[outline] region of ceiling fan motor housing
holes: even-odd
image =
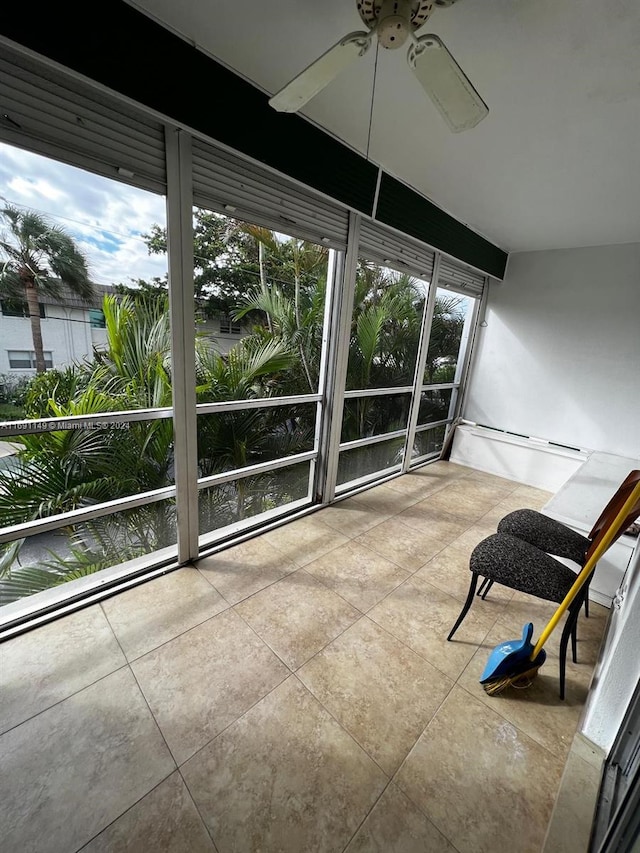
[[[377,32],[379,42],[382,47],[389,49],[397,49],[405,43],[411,30],[410,18],[411,6],[411,0],[384,0],[379,14]]]
[[[433,12],[434,4],[439,0],[357,0],[358,11],[364,23],[371,29],[375,29],[380,44],[387,49],[395,49],[401,47],[406,41],[412,30],[416,30],[424,24]]]

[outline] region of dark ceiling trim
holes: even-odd
[[[115,91],[283,173],[364,214],[372,216],[378,171],[374,164],[299,116],[280,114],[269,108],[267,95],[122,0],[88,6],[85,2],[38,2],[9,4],[3,10],[0,20],[2,35]],[[376,218],[498,278],[503,278],[507,254],[438,208],[415,191],[383,173]]]
[[[381,181],[376,213],[378,220],[435,247],[448,254],[496,277],[502,280],[508,257],[506,253],[466,226],[403,183],[383,172]]]

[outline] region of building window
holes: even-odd
[[[106,324],[105,315],[101,309],[90,309],[89,312],[90,327],[98,329],[106,329]]]
[[[29,318],[29,312],[27,303],[19,300],[2,300],[0,303],[0,308],[3,315],[9,317]],[[39,303],[39,309],[40,317],[44,319],[46,316],[44,304]]]
[[[9,364],[11,369],[36,369],[36,359],[34,351],[8,351]],[[43,352],[46,369],[53,368],[52,352],[48,351]]]
[[[241,324],[233,321],[229,315],[221,315],[219,320],[220,324],[220,333],[224,334],[241,335]]]

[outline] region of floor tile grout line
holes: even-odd
[[[291,560],[291,562],[294,567],[283,575],[271,581],[261,588],[247,594],[235,601],[231,601],[220,593],[220,594],[229,605],[229,607],[234,607],[266,589],[267,589],[299,571],[305,567],[294,564]],[[219,592],[218,588],[207,578],[212,587]]]
[[[305,568],[317,559],[323,558],[348,542],[342,542],[332,546],[311,560],[302,564],[300,563],[296,563],[294,558],[288,556],[287,553],[276,545],[272,546],[282,554],[282,556],[289,560],[296,566],[296,569],[303,569]],[[332,528],[329,532],[336,533],[340,532]],[[344,534],[338,534],[342,536],[349,541],[348,537],[344,536]]]
[[[248,627],[252,629],[259,639],[267,645],[289,670],[290,674],[298,676],[298,679],[304,684],[299,675],[301,669],[311,662],[348,631],[353,628],[364,619],[366,619],[394,640],[399,643],[430,666],[437,672],[446,677],[452,682],[450,689],[457,683],[449,676],[424,657],[417,652],[382,626],[366,615],[368,614],[360,612],[360,616],[338,634],[330,640],[321,648],[299,666],[295,669],[291,669],[289,666],[268,643],[267,641],[258,634],[249,623],[247,623]],[[319,698],[305,685],[303,686],[322,704],[329,713],[331,713],[328,708],[326,708]],[[362,749],[366,750],[355,738],[353,735],[351,735]],[[239,613],[239,615],[244,619]]]
[[[367,749],[358,739],[335,714],[330,708],[326,706],[322,700],[298,677],[298,679],[302,685],[307,691],[354,741],[358,746],[376,765],[391,783],[408,756],[424,733],[435,716],[455,686],[455,681],[451,684],[442,700],[431,715],[428,721],[422,729],[414,741],[407,754],[402,760],[394,772],[390,775],[370,753]],[[298,672],[293,674],[297,676]]]
[[[446,544],[428,560],[421,566],[419,568],[412,572],[404,567],[395,562],[391,559],[382,554],[381,554],[370,546],[366,545],[366,543],[356,543],[365,548],[373,553],[377,556],[380,556],[392,563],[399,568],[409,573],[407,577],[394,587],[387,593],[377,602],[370,607],[365,611],[360,611],[365,614],[382,602],[389,596],[394,592],[401,586],[408,581],[419,571],[433,559],[441,554],[443,550],[450,546],[455,539],[450,542]],[[344,600],[352,606],[355,606],[345,598]],[[335,594],[341,595],[337,590],[331,590],[337,593]],[[323,582],[321,578],[317,579]],[[467,528],[463,532],[471,528]],[[327,588],[332,589],[331,586]],[[458,535],[462,536],[462,533]],[[459,536],[455,537],[459,539]],[[310,563],[306,565],[312,565]]]
[[[137,687],[140,692],[158,731],[173,762],[176,770],[178,765],[169,746],[149,703],[146,695],[125,653],[106,612],[103,607],[103,612],[106,619],[123,654],[127,660],[127,665]],[[99,606],[102,607],[102,601]]]
[[[392,776],[387,771],[383,769],[379,763],[359,741],[356,736],[349,731],[343,722],[341,722],[335,714],[313,692],[302,680],[296,672],[291,674],[295,677],[298,683],[311,697],[334,721],[340,728],[357,746],[375,765],[385,778],[387,782],[391,781]]]
[[[209,585],[231,606],[232,606],[230,602],[224,597],[220,591],[213,583],[211,579],[207,576],[206,571],[199,568],[198,563],[210,557],[214,557],[217,555],[209,555],[209,557],[205,557],[197,558],[190,564]]]
[[[380,798],[386,790],[391,782],[406,759],[405,757],[393,775],[394,776],[389,776],[388,772],[383,769],[378,762],[359,741],[356,736],[349,731],[345,726],[311,689],[303,682],[298,673],[302,667],[300,667],[295,671],[291,671],[287,665],[289,673],[279,684],[275,686],[246,710],[227,726],[219,732],[205,744],[201,747],[187,759],[178,766],[178,770],[179,770],[183,779],[182,769],[187,762],[192,760],[196,755],[208,746],[228,729],[237,723],[257,705],[265,699],[279,687],[292,677],[296,679],[297,683],[301,685],[304,690],[310,695],[312,699],[320,705],[323,709],[335,722],[340,728],[357,746],[371,760],[384,776],[387,781],[380,795],[364,817],[363,820],[354,833],[355,835],[364,821],[368,816],[377,803]],[[455,685],[455,682],[452,681],[451,685],[448,689],[446,694],[442,701],[438,706],[438,707],[431,716],[428,723],[425,726],[421,733],[419,734],[409,752],[411,752],[413,748],[426,729],[433,718]],[[341,632],[340,636],[364,618],[368,617],[363,613],[357,620]],[[196,802],[187,784],[186,780],[184,780],[191,797]],[[255,631],[254,632],[260,641],[268,645]],[[312,658],[308,659],[311,660],[327,646],[320,650]],[[353,836],[348,840],[346,847],[350,843],[353,838]],[[394,637],[389,632],[382,628],[388,635]],[[335,641],[336,637],[327,644],[328,645]],[[431,820],[425,815],[426,818],[435,826]],[[429,661],[425,661],[432,666],[434,665]],[[251,625],[247,626],[254,630]],[[302,666],[309,662],[308,660]],[[215,844],[215,839],[212,839]],[[438,670],[435,666],[434,669]],[[245,621],[243,617],[240,617]],[[402,645],[406,645],[403,642]],[[423,656],[418,655],[419,657]],[[423,660],[427,659],[422,658]],[[199,808],[198,810],[200,814]],[[438,827],[436,827],[439,831]]]
[[[412,746],[392,777],[391,781],[407,798],[414,806],[437,830],[457,852],[457,848],[453,843],[449,836],[426,812],[419,803],[417,803],[405,789],[398,784],[397,779],[403,767],[416,747],[418,743],[434,720],[451,694],[456,685],[454,683],[433,714],[421,733]]]
[[[201,621],[191,626],[180,631],[173,636],[146,651],[141,654],[129,659],[124,652],[126,660],[129,665],[136,663],[148,655],[157,651],[175,640],[200,627],[226,612],[234,606],[227,602],[227,606],[223,609],[207,617]]]
[[[420,497],[417,497],[413,503],[406,507],[392,514],[387,518],[380,521],[376,524],[364,531],[361,535],[373,529],[386,521],[388,521],[396,517],[406,510],[415,505],[442,491],[451,485],[453,483],[447,482],[429,490],[426,494],[421,493]],[[377,509],[372,505],[366,505],[364,499],[360,502],[364,505],[363,508],[376,513],[383,514],[381,510]],[[328,521],[321,520],[322,522],[343,535],[348,536],[343,530],[333,525]],[[317,514],[319,518],[323,510],[341,506],[342,501],[335,504],[332,504],[326,507],[322,507]],[[361,493],[359,492],[351,498],[346,498],[345,501],[350,499],[356,502],[361,494],[366,494],[368,490]],[[406,493],[399,489],[396,489],[397,493],[406,495]],[[355,539],[357,536],[351,536],[350,539]],[[391,485],[388,487],[394,489]]]
[[[107,613],[103,605],[103,601],[99,601],[98,605],[107,624],[127,664],[130,662],[115,631]]]
[[[94,686],[105,679],[129,667],[127,660],[114,669],[95,679],[91,682],[73,691],[44,708],[29,716],[20,722],[13,725],[0,733],[0,739],[10,732],[29,722],[51,710],[69,699],[81,693],[90,687]]]
[[[75,849],[74,853],[81,853],[90,844],[104,832],[112,826],[132,809],[164,783],[174,774],[179,772],[176,766],[171,772],[140,797],[90,838],[79,847]]]
[[[441,673],[455,682],[458,679],[452,679],[451,675],[443,670],[443,669],[431,660],[430,660],[422,653],[416,650],[394,634],[387,628],[379,623],[374,617],[369,615],[374,608],[371,608],[365,615],[373,622],[424,660]],[[483,638],[477,646],[471,657],[462,670],[464,671],[473,657],[477,652],[495,626],[497,618],[483,636]],[[410,582],[409,578],[405,583]]]
[[[301,664],[294,668],[291,667],[270,644],[267,640],[263,638],[260,634],[247,619],[246,617],[239,613],[237,614],[257,636],[259,640],[266,644],[268,647],[289,670],[291,674],[296,674],[299,670],[313,659],[347,631],[359,622],[366,615],[356,607],[348,602],[344,598],[334,591],[327,587],[318,579],[317,579],[328,591],[334,593],[359,614],[352,623],[340,631],[337,635],[330,639],[319,649]],[[303,568],[298,571],[304,571]]]
[[[286,678],[269,691],[242,714],[207,742],[177,768],[181,775],[189,793],[200,814],[196,799],[193,795],[182,772],[185,765],[206,748],[215,740],[244,717],[254,708],[289,679],[293,678],[299,685],[333,720],[350,740],[363,752],[382,774],[386,781],[382,794],[392,780],[388,774],[359,742],[321,701],[294,672],[290,671]],[[210,834],[214,843],[215,839]]]
[[[145,692],[142,687],[132,667],[129,665],[130,670],[137,686],[141,694],[161,737],[174,764],[174,769],[177,769],[179,765],[168,743],[160,725],[152,709]]]
[[[235,609],[237,605],[234,605],[232,608],[238,617],[243,621],[246,626],[256,637],[256,638],[268,648],[288,670],[289,674],[293,674],[294,670],[291,667],[270,644],[265,638],[263,638],[257,630],[248,620],[244,615]],[[255,594],[258,595],[262,590]],[[245,599],[242,601],[246,601],[249,599]],[[244,602],[239,602],[240,604]]]
[[[385,522],[393,519],[412,506],[423,501],[447,488],[452,483],[445,483],[429,490],[426,494],[422,494],[412,503],[402,509],[390,514],[388,518],[380,521],[373,525],[361,534],[349,538],[354,539]],[[383,512],[372,505],[367,505],[364,500],[360,501],[363,505],[363,509],[379,514],[384,514]],[[322,508],[318,513],[318,517],[322,511],[334,507],[339,507],[342,501]],[[344,535],[348,535],[342,529],[335,527],[328,521],[322,521]],[[356,502],[361,494],[366,494],[368,490],[362,493],[358,493],[351,498],[346,498],[345,501],[350,499]],[[408,494],[401,490],[397,489],[398,494]]]
[[[292,577],[296,574],[303,572],[311,579],[330,591],[337,595],[340,595],[326,585],[321,579],[309,572],[307,566],[302,567],[298,567],[293,571],[275,581],[243,598],[231,606],[235,608],[260,595],[268,589]],[[355,605],[349,603],[342,596],[338,596],[353,608],[358,609]]]
[[[349,541],[352,541],[370,530],[373,530],[381,524],[391,520],[391,519],[396,516],[392,515],[378,521],[359,533],[355,534],[349,533],[342,528],[336,526],[327,521],[323,523],[331,527],[332,530],[339,533],[348,538]],[[372,514],[383,515],[381,512],[370,507],[364,507],[362,508]],[[329,507],[325,507],[317,513],[320,515],[324,510],[331,509],[331,507],[337,505],[330,505]]]
[[[1,732],[0,737],[16,728],[23,723],[35,718],[35,717],[77,694],[83,690],[95,684],[104,678],[124,668],[128,663],[127,658],[102,607],[102,603],[98,602],[98,607],[114,639],[125,661],[104,675],[99,677],[66,695],[53,703],[26,718],[20,722]],[[92,604],[83,609],[89,610]]]
[[[370,809],[366,813],[345,845],[342,849],[341,853],[345,853],[352,842],[376,807],[392,783],[392,779],[390,777],[377,798],[375,800]]]
[[[177,765],[178,769],[182,768],[197,755],[209,746],[214,741],[242,719],[254,708],[276,690],[290,678],[294,676],[294,673],[289,670],[284,678],[270,689],[262,696],[257,699],[237,717],[229,723],[201,746],[197,748],[194,752]]]
[[[367,614],[363,614],[371,623],[381,630],[395,641],[399,643],[409,651],[417,656],[424,662],[431,666],[436,672],[445,677],[452,682],[452,688],[455,684],[456,680],[426,657],[400,638],[395,635],[387,628],[379,623],[372,617]]]
[[[483,703],[456,681],[439,706],[432,716],[425,728],[410,750],[401,764],[391,779],[391,783],[395,784],[398,788],[424,816],[428,820],[431,822],[453,848],[458,852],[458,848],[447,834],[424,810],[419,803],[412,798],[410,793],[399,785],[396,780],[404,765],[407,761],[421,738],[435,719],[437,715],[455,687],[458,687],[474,700],[480,703],[489,710],[492,710]],[[553,758],[557,760],[557,756],[537,741],[533,737],[505,718],[496,711],[496,714],[547,752]],[[563,768],[568,757],[563,762]]]
[[[181,769],[183,764],[176,769],[179,775],[202,823],[207,835],[210,839],[213,846],[213,853],[219,853],[219,849],[216,844],[215,840],[203,815],[197,801],[190,788],[186,779],[185,779]]]
[[[317,657],[341,637],[345,633],[353,628],[364,619],[366,619],[377,628],[381,630],[389,637],[415,655],[428,665],[438,673],[446,678],[451,683],[447,690],[447,695],[456,684],[456,680],[452,679],[450,675],[444,672],[431,661],[426,658],[402,640],[398,638],[384,627],[379,624],[365,613],[361,612],[359,617],[350,625],[329,641],[302,664],[293,671],[285,661],[281,661],[290,669],[291,674],[296,675],[298,679],[314,697],[340,725],[344,728],[344,726],[305,683],[300,676],[300,670]],[[359,743],[356,737],[347,731],[347,732],[369,756],[369,754],[363,745]],[[268,645],[267,641],[262,638],[248,622],[247,625],[254,630],[260,640]],[[282,660],[274,649],[273,652]],[[383,770],[386,776],[388,774]],[[375,761],[374,757],[370,757]]]
[[[345,603],[359,611],[361,613],[365,613],[363,611],[347,599],[339,592],[331,587],[321,578],[308,571],[308,567],[316,560],[314,560],[304,565],[300,565],[296,564],[294,569],[281,577],[250,593],[234,602],[228,605],[233,608],[254,597],[291,576],[300,571],[304,571],[312,577],[319,583],[331,592],[339,596]],[[329,551],[315,559],[320,559],[332,552]],[[335,547],[341,547],[340,545]]]
[[[391,563],[395,566],[408,574],[408,576],[412,574],[410,570],[400,565],[385,555],[365,543],[356,542],[357,537],[352,538],[349,542],[344,544],[354,544],[374,554],[375,556],[380,557],[386,561]]]
[[[315,558],[311,561],[302,565],[297,563],[283,551],[279,548],[277,544],[272,543],[265,539],[272,547],[279,551],[292,562],[292,564],[296,565],[296,569],[294,569],[283,576],[285,577],[291,574],[300,569],[306,569],[312,563],[317,559],[319,559],[325,556],[340,547],[349,543],[343,543],[334,546],[327,551]],[[331,530],[347,538],[349,542],[353,542],[357,537],[350,537],[346,536],[343,532],[332,526],[326,522],[322,521],[319,517],[323,510],[323,509],[327,509],[330,507],[323,507],[317,511],[314,515],[318,516],[319,521],[326,526],[331,528]],[[229,602],[230,606],[234,606],[245,600],[255,594],[262,591],[262,590],[267,588],[282,580],[282,578],[279,578],[261,589],[256,591],[256,593],[251,593],[251,595],[245,597],[240,599],[236,602]],[[360,545],[370,550],[378,556],[381,556],[393,563],[405,571],[409,571],[410,575],[416,572],[411,572],[405,567],[401,566],[383,555],[379,554],[376,550],[368,546],[364,543],[357,543]],[[425,496],[419,498],[416,502],[418,503],[424,500],[428,499],[428,497],[441,491],[447,488],[452,483],[447,483],[432,491]],[[197,566],[197,561],[195,561],[194,564],[196,568],[205,578],[216,591],[221,595],[223,594],[220,591],[213,583],[205,574],[204,571]],[[466,528],[457,536],[454,538],[459,538],[465,532],[476,523],[475,521],[467,528]],[[434,557],[439,555],[447,546],[453,543],[449,542],[448,545],[444,545],[442,549],[434,554]],[[254,539],[259,539],[263,536],[267,536],[270,531],[266,533],[262,534],[258,534]],[[465,475],[454,479],[454,483],[458,481],[469,475]],[[392,517],[394,518],[401,514],[404,510],[404,509]],[[347,599],[343,599],[352,606],[356,606],[347,601]],[[227,602],[228,600],[224,596],[223,597]],[[422,566],[415,571],[419,571]],[[332,587],[327,587],[330,589]],[[335,592],[337,590],[332,590]]]

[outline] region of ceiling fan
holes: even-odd
[[[307,67],[269,100],[270,106],[279,111],[295,113],[331,82],[349,65],[367,52],[376,36],[380,45],[388,50],[402,47],[408,39],[412,40],[407,55],[408,65],[453,132],[460,132],[474,127],[489,113],[487,106],[439,37],[428,33],[417,38],[415,31],[424,25],[431,15],[435,6],[450,6],[457,0],[356,0],[359,14],[369,30],[349,33]]]

